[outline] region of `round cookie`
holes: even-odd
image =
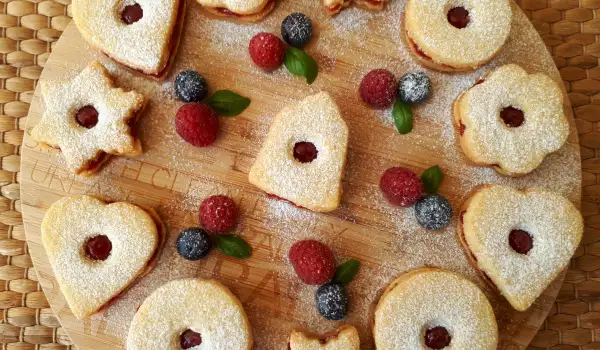
[[[169,282],[156,290],[145,300],[138,310],[131,323],[127,340],[127,350],[146,349],[150,350],[159,349],[181,349],[182,336],[192,334],[188,339],[201,339],[201,348],[215,350],[248,350],[252,348],[253,341],[251,327],[241,303],[225,286],[214,280],[188,279],[182,279]]]
[[[335,332],[319,336],[297,330],[292,330],[288,346],[289,350],[360,350],[360,340],[358,332],[356,328],[348,325],[344,325]]]
[[[481,272],[484,279],[504,296],[516,310],[525,311],[568,264],[581,240],[583,232],[583,219],[576,207],[567,199],[556,193],[540,189],[518,190],[510,187],[497,185],[485,185],[475,191],[462,207],[457,233],[459,239],[472,265]]]
[[[529,74],[518,65],[510,64],[496,69],[473,87],[461,94],[454,103],[454,120],[460,135],[460,143],[465,154],[471,161],[478,165],[493,166],[496,171],[506,176],[521,176],[529,173],[538,167],[547,155],[560,149],[568,139],[569,125],[563,109],[563,94],[557,83],[542,73]]]
[[[459,2],[460,6],[454,0],[436,0],[432,1],[418,0],[409,0],[405,8],[404,29],[409,46],[414,55],[424,66],[441,71],[458,71],[473,70],[491,60],[500,50],[506,41],[510,32],[512,19],[512,12],[510,0],[463,0]]]
[[[377,350],[396,349],[431,349],[426,344],[426,339],[432,332],[444,331],[449,338],[448,349],[465,349],[492,350],[496,349],[498,340],[498,329],[492,308],[484,293],[473,283],[456,273],[434,268],[420,268],[404,274],[391,283],[381,298],[376,308],[373,332]]]

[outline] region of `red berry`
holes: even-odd
[[[320,242],[315,240],[304,240],[296,243],[292,246],[289,252],[289,259],[295,271],[301,280],[308,284],[321,285],[329,281],[334,277],[336,269],[336,264],[334,256],[332,252],[327,246]]]
[[[424,187],[419,177],[412,171],[408,169],[399,167],[395,167],[386,170],[380,180],[380,188],[387,200],[392,204],[404,207],[410,206],[417,202],[424,194]]]
[[[215,111],[208,105],[201,103],[192,103],[181,106],[176,115],[175,125],[177,134],[187,142],[197,147],[203,147],[212,144],[217,137],[219,129],[219,122]]]
[[[276,36],[270,33],[264,33],[264,32],[255,35],[251,40],[249,46],[249,53],[254,63],[258,66],[269,71],[277,69],[282,63],[284,58],[285,50],[283,42]]]
[[[370,106],[381,109],[386,108],[392,105],[397,95],[397,83],[393,74],[387,70],[381,69],[377,69],[369,72],[363,79],[360,85],[359,92],[362,100]]]
[[[211,196],[203,201],[200,207],[200,222],[202,227],[207,231],[211,233],[224,233],[231,230],[236,226],[236,222],[238,211],[235,202],[229,197],[222,195],[215,196]]]

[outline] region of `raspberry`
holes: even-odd
[[[283,42],[279,38],[272,34],[263,32],[255,35],[251,40],[249,46],[249,53],[254,63],[261,68],[269,71],[277,69],[282,63],[284,58],[285,50]]]
[[[295,271],[301,280],[308,284],[321,285],[331,280],[336,272],[336,265],[333,253],[327,246],[320,242],[315,240],[304,240],[296,243],[292,246],[289,252],[289,259]]]
[[[386,170],[380,180],[380,188],[387,200],[392,204],[404,207],[407,207],[412,205],[422,197],[424,193],[424,188],[423,184],[417,175],[409,169],[399,167],[395,167]]]
[[[235,202],[229,197],[222,195],[218,195],[216,196],[211,196],[203,201],[200,207],[200,223],[205,230],[212,233],[224,233],[231,230],[236,226],[236,222],[238,211]]]
[[[184,104],[178,111],[176,115],[175,125],[177,134],[187,142],[197,147],[203,147],[212,144],[218,135],[219,123],[216,113],[210,106],[200,103]]]
[[[397,83],[393,74],[387,70],[381,69],[377,69],[369,72],[363,79],[359,88],[359,92],[362,100],[369,105],[375,108],[383,109],[391,106],[395,99],[397,92]]]

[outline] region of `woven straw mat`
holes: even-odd
[[[0,344],[2,350],[58,350],[75,348],[55,317],[40,287],[28,252],[21,215],[19,180],[20,151],[29,105],[39,77],[53,47],[70,20],[70,0],[0,0],[0,25],[2,32],[0,40],[0,290],[0,307],[2,314],[0,325]],[[559,296],[546,321],[531,344],[530,349],[579,350],[600,350],[600,94],[600,0],[517,0],[531,19],[545,41],[560,71],[573,106],[580,138],[583,173],[583,191],[582,210],[586,220],[586,229],[582,245],[575,254]]]

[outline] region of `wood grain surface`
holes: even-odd
[[[123,345],[129,321],[136,308],[151,291],[170,279],[191,276],[218,278],[232,289],[245,305],[255,332],[257,349],[283,349],[290,329],[299,326],[327,332],[340,324],[321,320],[314,307],[314,288],[301,285],[286,262],[287,249],[295,240],[313,236],[330,244],[341,261],[352,256],[364,263],[357,280],[350,285],[351,311],[347,321],[360,328],[365,349],[372,348],[369,325],[371,311],[382,288],[400,274],[418,266],[437,266],[461,272],[485,287],[470,268],[454,236],[454,223],[441,233],[424,232],[414,221],[412,211],[389,208],[376,188],[381,173],[390,166],[407,166],[419,172],[438,163],[447,174],[441,190],[456,210],[473,187],[486,182],[501,182],[520,187],[532,185],[553,188],[579,203],[581,181],[578,141],[569,103],[564,104],[573,128],[566,148],[547,159],[539,170],[522,179],[505,179],[489,169],[468,166],[457,145],[450,118],[450,105],[455,97],[493,67],[510,62],[518,63],[531,71],[542,71],[560,82],[560,76],[540,37],[517,5],[511,38],[500,55],[490,64],[471,74],[452,75],[429,72],[434,84],[433,100],[415,110],[415,129],[411,135],[400,136],[390,123],[389,112],[373,112],[361,104],[356,92],[361,77],[371,69],[385,67],[398,75],[419,68],[410,58],[400,36],[401,0],[383,13],[375,15],[353,10],[343,17],[328,21],[313,0],[296,3],[282,2],[263,24],[240,26],[207,17],[195,3],[189,3],[185,31],[174,70],[197,69],[209,80],[212,90],[229,88],[253,99],[250,108],[237,118],[221,118],[221,135],[213,147],[198,150],[180,141],[173,129],[173,117],[180,103],[172,99],[170,80],[159,84],[129,73],[86,45],[73,25],[66,29],[40,79],[70,79],[94,59],[100,59],[114,74],[119,84],[147,94],[152,100],[139,126],[146,153],[138,159],[114,158],[97,177],[85,179],[66,173],[60,154],[43,151],[26,135],[24,140],[21,169],[23,212],[29,248],[42,286],[54,311],[79,349],[115,348]],[[169,241],[155,272],[133,287],[102,315],[79,321],[72,316],[57,285],[40,240],[39,224],[48,206],[63,195],[89,193],[155,207],[169,227]],[[246,175],[264,139],[270,120],[283,106],[324,89],[331,93],[338,103],[350,128],[351,137],[342,208],[330,214],[313,214],[270,199],[248,183]],[[213,251],[207,260],[197,263],[183,262],[172,247],[180,228],[197,225],[197,207],[205,196],[225,192],[235,199],[243,212],[237,233],[244,236],[255,249],[251,258],[240,262]],[[312,86],[282,70],[266,75],[252,66],[245,50],[250,36],[259,31],[277,32],[282,19],[293,10],[310,14],[316,25],[316,37],[307,49],[320,63],[320,75]],[[488,289],[500,325],[502,350],[525,348],[541,325],[560,288],[563,276],[559,277],[527,312],[518,313]],[[28,119],[28,129],[38,121],[44,108],[42,97],[36,91]]]

